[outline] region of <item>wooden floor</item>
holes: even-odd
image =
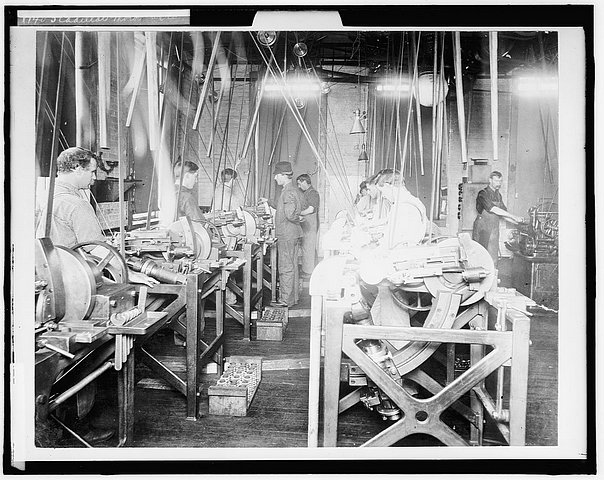
[[[204,374],[200,409],[201,417],[196,421],[186,421],[185,398],[171,389],[161,389],[149,370],[137,364],[136,372],[135,415],[134,447],[306,447],[307,440],[308,369],[276,370],[264,370],[259,388],[246,417],[228,417],[208,415],[207,387],[216,381],[218,375]],[[557,317],[534,317],[531,327],[531,338],[526,441],[528,445],[557,445],[557,394],[558,350]],[[308,356],[310,323],[308,317],[291,319],[283,342],[253,341],[242,340],[242,327],[233,320],[227,320],[225,327],[226,334],[225,355],[261,355],[269,369],[282,363],[285,358],[303,359]],[[338,446],[358,446],[371,438],[387,426],[386,422],[359,404],[342,414],[339,419]],[[116,427],[117,407],[115,396],[115,373],[110,373],[100,380],[101,390],[92,414],[92,424],[102,427]],[[178,357],[184,355],[184,349],[174,345],[172,332],[159,332],[157,341],[168,350],[167,357],[177,362]],[[422,446],[441,445],[438,441],[428,436],[415,435],[401,441],[395,446]],[[60,446],[79,446],[74,440],[64,439]],[[115,440],[110,440],[101,446],[115,447]],[[465,427],[461,421],[457,430],[463,435]],[[207,333],[211,333],[213,320],[208,320]],[[184,375],[184,366],[180,373]],[[498,441],[495,435],[493,443]]]

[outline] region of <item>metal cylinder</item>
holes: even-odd
[[[50,402],[49,407],[50,411],[54,410],[57,406],[61,404],[74,395],[106,371],[113,367],[113,361],[106,361],[103,365],[80,381]]]
[[[171,271],[163,268],[154,261],[150,259],[140,259],[132,257],[128,259],[128,266],[134,270],[145,274],[163,283],[174,284],[186,284],[186,276],[180,273]]]

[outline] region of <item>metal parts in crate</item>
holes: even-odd
[[[270,306],[264,309],[261,319],[257,321],[257,325],[256,336],[257,340],[282,341],[288,324],[288,307]]]
[[[249,408],[261,381],[262,361],[262,357],[231,356],[226,359],[226,367],[224,372],[215,385],[208,388],[209,404],[209,413],[213,415],[240,416],[246,416]]]

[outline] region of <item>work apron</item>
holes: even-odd
[[[484,210],[483,212],[477,216],[474,222],[472,238],[486,248],[496,265],[497,264],[499,249],[499,229],[500,217],[497,215]],[[500,208],[504,208],[503,202],[493,202],[493,205]]]
[[[313,213],[304,217],[305,221],[301,223],[302,226],[303,234],[301,246],[302,254],[302,270],[304,274],[309,275],[313,272],[316,262],[317,239],[318,233],[318,221],[317,214]]]

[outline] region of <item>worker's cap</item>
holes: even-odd
[[[279,174],[293,174],[293,171],[292,166],[290,162],[279,162],[275,164],[273,175]]]

